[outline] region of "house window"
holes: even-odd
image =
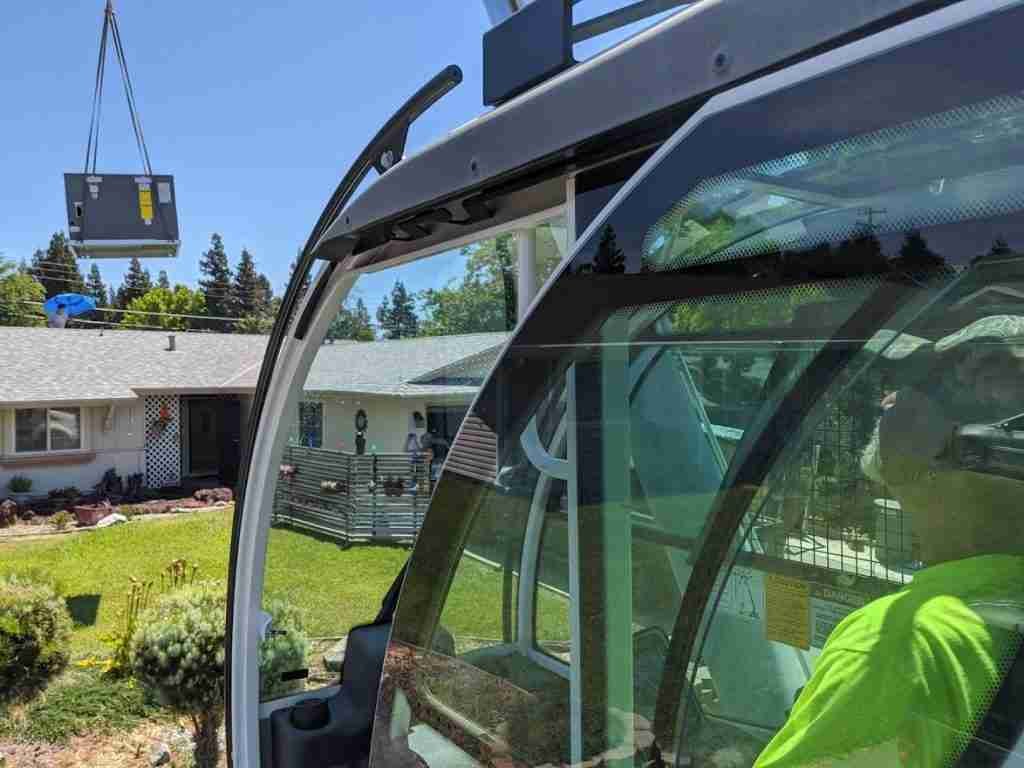
[[[321,448],[323,437],[323,404],[316,402],[299,402],[299,444],[306,447]]]
[[[78,450],[82,449],[82,416],[80,408],[36,408],[34,409],[18,409],[15,413],[15,451],[19,453]]]

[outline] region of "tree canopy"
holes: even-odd
[[[402,281],[396,280],[389,296],[385,296],[377,310],[377,319],[385,339],[397,339],[420,336],[419,318],[416,312],[414,294],[408,292]]]
[[[167,317],[171,314],[204,315],[206,311],[205,299],[201,291],[178,284],[171,290],[160,288],[154,288],[131,302],[121,324],[126,327],[151,326],[172,330],[187,330],[203,327],[204,321],[191,318]]]
[[[231,271],[221,235],[215,232],[211,237],[211,246],[201,257],[199,267],[200,273],[206,277],[198,282],[209,314],[213,317],[233,317],[233,283]],[[210,320],[208,326],[217,330],[230,330],[230,323],[218,320]]]
[[[45,251],[37,250],[33,256],[31,270],[36,279],[43,285],[46,299],[61,293],[85,293],[85,282],[79,270],[77,263],[63,232],[56,232],[51,237],[50,243]]]
[[[42,310],[37,304],[45,300],[46,296],[44,286],[30,274],[16,269],[11,262],[0,260],[0,326],[40,326],[45,324],[42,314]]]
[[[351,308],[343,304],[329,326],[326,336],[327,340],[339,340],[343,339],[361,341],[373,341],[375,337],[368,310],[362,299],[358,297]]]

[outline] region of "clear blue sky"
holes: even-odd
[[[221,232],[233,263],[242,247],[249,249],[278,292],[287,280],[289,266],[342,173],[379,126],[412,92],[443,66],[454,62],[464,70],[464,82],[417,122],[410,135],[409,152],[423,146],[481,112],[481,37],[489,23],[480,0],[308,0],[302,3],[114,0],[155,172],[175,174],[183,245],[179,258],[144,261],[153,274],[165,268],[172,281],[194,285],[199,278],[197,262],[213,231]],[[83,168],[103,0],[34,0],[7,8],[0,31],[0,122],[4,183],[0,198],[0,257],[17,261],[46,245],[51,234],[66,227],[61,174]],[[98,171],[132,173],[141,169],[113,59],[108,65]],[[98,261],[105,282],[119,284],[127,261]],[[623,4],[624,0],[589,0],[581,5],[583,18]],[[378,299],[366,296],[372,311]]]

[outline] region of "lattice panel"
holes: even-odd
[[[159,488],[179,485],[181,481],[181,463],[180,404],[178,396],[169,395],[145,396],[146,452],[146,471],[145,486],[151,488]]]

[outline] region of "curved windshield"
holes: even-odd
[[[915,85],[926,62],[946,59],[940,36],[866,62],[732,108],[703,121],[602,220],[514,336],[470,413],[497,441],[500,469],[490,483],[448,467],[435,492],[399,604],[380,697],[372,764],[387,765],[412,752],[427,765],[805,765],[851,759],[948,766],[980,744],[1012,747],[1018,714],[1004,712],[1006,671],[1015,665],[1024,613],[1024,542],[1017,512],[1024,504],[1024,256],[1024,108],[1019,71],[971,77],[969,62],[941,95]],[[465,427],[455,443],[480,439]]]

